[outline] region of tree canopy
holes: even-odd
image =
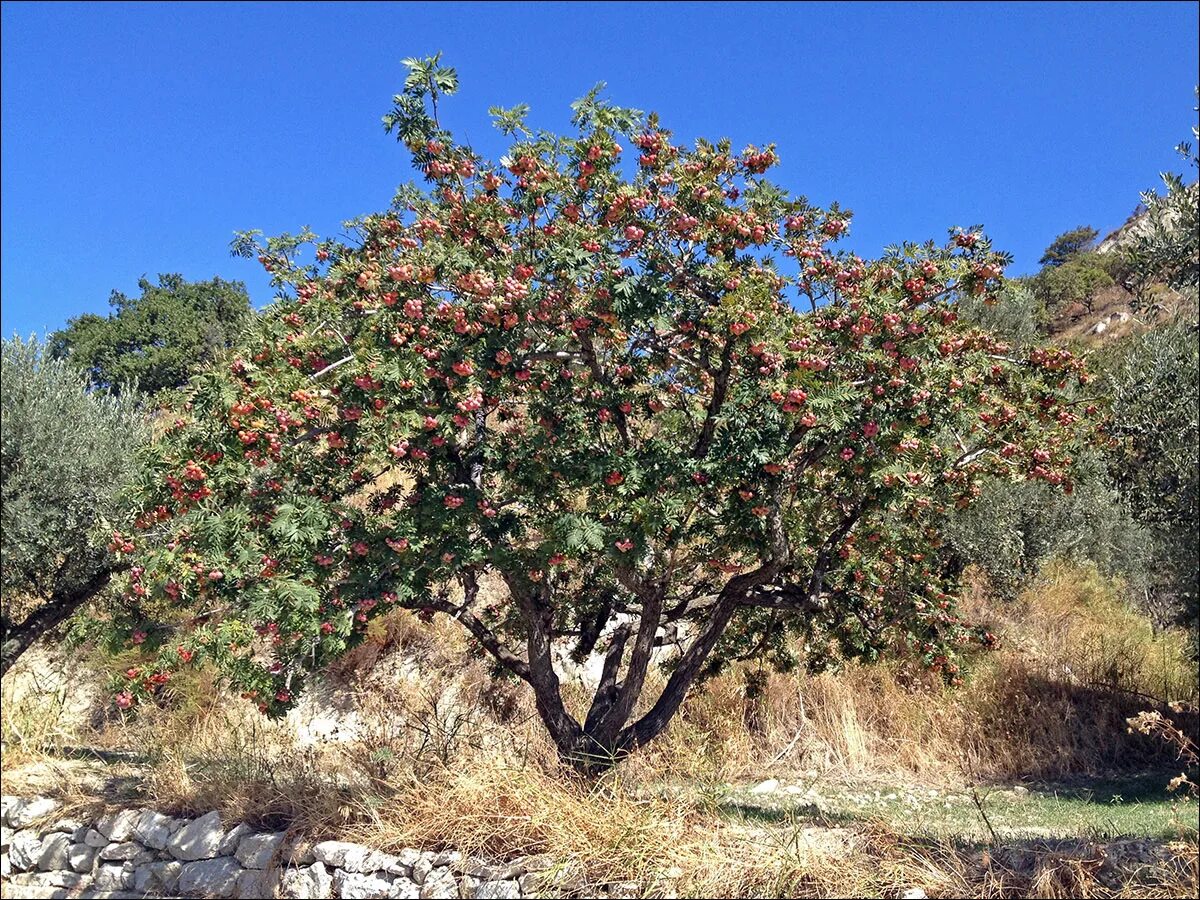
[[[3,428],[0,434],[0,589],[3,600],[3,637],[1,670],[6,670],[39,635],[61,622],[81,604],[107,585],[116,562],[107,548],[112,529],[127,524],[121,517],[120,492],[131,483],[138,461],[138,449],[148,432],[132,401],[90,390],[85,378],[65,361],[50,358],[40,342],[16,339],[4,340],[0,392]]]
[[[183,385],[194,372],[215,360],[233,344],[251,309],[245,285],[216,277],[207,281],[187,282],[179,274],[161,274],[156,285],[142,277],[138,284],[140,295],[133,298],[114,290],[109,301],[114,311],[107,316],[87,314],[71,319],[66,328],[51,335],[50,344],[55,356],[68,357],[85,370],[93,385],[118,392],[131,383],[144,393],[152,394]]]
[[[1091,249],[1099,233],[1096,229],[1089,226],[1080,226],[1061,234],[1048,246],[1040,259],[1039,264],[1052,267],[1061,265],[1075,255],[1085,251]]]
[[[963,649],[992,639],[954,612],[957,583],[937,525],[946,509],[973,502],[986,475],[1036,479],[1070,490],[1073,445],[1091,409],[1073,393],[1088,375],[1066,350],[1013,347],[958,322],[955,298],[996,292],[1006,257],[976,228],[954,230],[945,246],[903,244],[873,263],[834,248],[850,213],[815,207],[763,178],[778,159],[774,147],[701,141],[685,148],[653,116],[609,105],[595,90],[575,105],[571,136],[529,132],[521,109],[493,111],[513,145],[497,163],[481,158],[439,125],[437,101],[458,83],[437,60],[418,61],[387,122],[409,150],[427,186],[402,188],[391,209],[356,220],[349,240],[240,237],[234,252],[255,256],[285,291],[226,365],[202,375],[147,468],[136,531],[120,537],[137,564],[126,595],[153,658],[128,672],[121,706],[150,698],[176,666],[212,660],[269,714],[287,710],[310,672],[365,638],[375,618],[397,608],[454,617],[503,673],[530,683],[542,719],[564,759],[583,770],[606,766],[662,732],[696,680],[739,658],[791,666],[802,635],[808,664],[905,651],[955,682]],[[553,652],[566,644],[577,657],[600,652],[604,668],[587,709],[567,708]],[[665,665],[666,682],[647,698],[654,659]]]

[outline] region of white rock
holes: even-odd
[[[0,795],[0,821],[4,824],[8,824],[8,817],[10,809],[14,808],[17,804],[21,802],[20,798],[12,795]]]
[[[234,892],[234,897],[244,900],[256,900],[256,898],[270,898],[275,896],[276,890],[280,882],[280,869],[274,869],[252,870],[248,869],[241,872],[238,876]]]
[[[69,868],[69,853],[71,841],[69,835],[60,833],[53,833],[44,838],[42,844],[42,850],[38,860],[37,866],[43,873],[58,870],[65,870]]]
[[[456,900],[459,896],[458,884],[452,873],[447,869],[435,869],[427,877],[420,890],[419,896],[421,900]]]
[[[238,845],[235,854],[238,861],[245,867],[249,869],[266,869],[276,856],[285,836],[284,832],[273,834],[258,834],[243,838]]]
[[[389,869],[399,862],[396,856],[353,843],[337,841],[324,841],[313,846],[313,853],[316,859],[333,868],[338,868],[350,873],[368,873]]]
[[[398,864],[406,867],[410,869],[417,861],[427,854],[423,854],[421,851],[411,848],[402,848],[396,855]]]
[[[420,894],[420,887],[409,879],[402,876],[396,878],[393,882],[389,890],[388,897],[392,900],[419,900]]]
[[[921,888],[913,888],[905,889],[900,895],[901,900],[924,900],[927,896],[926,892]]]
[[[55,822],[47,829],[47,833],[52,832],[61,832],[71,834],[86,826],[80,821],[75,819],[66,818],[60,819]]]
[[[83,843],[74,843],[68,848],[68,864],[73,871],[83,873],[90,872],[97,858],[98,850]]]
[[[220,857],[213,859],[205,859],[189,862],[184,865],[180,874],[178,888],[181,894],[209,898],[230,898],[234,893],[239,875],[244,871],[233,857]]]
[[[12,865],[7,853],[0,854],[0,879],[7,879],[10,875],[12,871]]]
[[[6,826],[0,826],[0,852],[5,851],[10,846],[11,840],[16,831],[16,830]]]
[[[474,891],[474,897],[478,900],[519,900],[521,894],[518,882],[514,880],[483,881]]]
[[[181,827],[181,823],[177,820],[152,810],[142,810],[139,815],[133,828],[133,834],[142,844],[155,850],[164,850],[171,835]]]
[[[38,797],[17,803],[8,810],[7,820],[10,826],[17,829],[25,829],[36,822],[50,815],[60,807],[59,802],[50,798]]]
[[[98,891],[119,891],[127,889],[133,886],[134,870],[123,865],[111,864],[99,865],[93,876],[93,888]]]
[[[338,896],[347,900],[381,900],[388,897],[391,886],[391,881],[362,873],[339,871],[334,873],[333,880],[334,888]]]
[[[63,889],[74,890],[84,887],[87,881],[86,877],[78,873],[62,871],[49,872],[29,873],[14,875],[9,878],[10,886],[17,886],[25,888],[33,888],[37,892],[29,892],[23,891],[18,895],[27,897],[44,896],[56,897],[65,895],[52,889]],[[37,888],[50,891],[43,895]],[[7,890],[5,896],[11,896]]]
[[[430,854],[421,854],[411,865],[411,880],[418,885],[423,885],[434,867]]]
[[[497,877],[492,868],[481,860],[473,857],[468,857],[459,861],[456,867],[457,871],[477,879],[484,880],[489,880]],[[442,863],[442,865],[450,865],[450,863]]]
[[[41,855],[42,847],[42,841],[35,830],[22,830],[15,833],[12,837],[8,853],[13,868],[21,871],[34,868]]]
[[[123,810],[100,817],[94,826],[96,830],[107,838],[108,842],[117,843],[127,842],[133,838],[135,833],[135,827],[141,814],[138,810]]]
[[[218,812],[214,811],[195,820],[172,835],[168,841],[166,848],[174,858],[187,861],[204,860],[217,856],[225,835]]]
[[[761,782],[750,789],[749,793],[754,794],[765,794],[775,792],[779,787],[780,782],[776,779],[768,779]]]
[[[123,843],[110,844],[99,850],[99,858],[103,861],[129,861],[137,865],[143,864],[155,860],[155,854],[136,842],[132,841],[122,842]]]
[[[154,862],[140,866],[134,872],[133,888],[140,893],[147,894],[152,894],[156,893],[169,896],[177,892],[180,876],[185,864],[181,862],[172,860]]]
[[[323,862],[317,862],[307,868],[286,870],[283,874],[280,889],[280,896],[292,900],[326,900],[332,896],[333,881]]]
[[[227,856],[234,855],[236,849],[240,842],[246,837],[254,833],[252,828],[244,823],[240,823],[228,831],[222,841],[217,855],[222,856]]]

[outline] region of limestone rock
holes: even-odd
[[[0,852],[6,851],[10,845],[12,837],[16,832],[15,830],[7,826],[0,826]]]
[[[411,865],[411,880],[418,885],[423,885],[434,867],[431,856],[427,854],[421,854]]]
[[[57,820],[46,829],[46,833],[57,832],[72,834],[85,826],[82,822],[76,819],[66,818]]]
[[[132,841],[110,844],[99,850],[99,858],[103,861],[133,861],[137,864],[152,861],[155,855],[136,842]]]
[[[74,890],[84,887],[87,882],[86,876],[74,872],[55,871],[51,872],[25,873],[12,875],[9,879],[10,885],[23,888],[62,889]],[[31,896],[32,892],[22,890],[19,896]]]
[[[354,843],[338,841],[324,841],[313,846],[313,853],[316,859],[333,868],[338,868],[350,873],[369,873],[388,869],[398,863],[398,857]]]
[[[135,829],[141,814],[139,810],[122,810],[101,817],[95,824],[95,830],[102,834],[110,843],[122,843],[132,840],[135,834]]]
[[[521,893],[518,882],[514,880],[483,881],[476,888],[473,896],[478,900],[519,900]]]
[[[336,871],[333,877],[334,888],[338,896],[347,900],[382,900],[389,896],[392,881],[361,873],[342,871]]]
[[[217,855],[222,856],[229,856],[234,855],[237,847],[243,839],[253,834],[253,829],[244,823],[240,823],[228,831],[220,845]]]
[[[86,873],[91,871],[98,855],[98,849],[83,843],[73,843],[68,850],[68,863],[73,872]]]
[[[280,896],[292,900],[326,900],[332,896],[333,881],[322,862],[317,862],[307,868],[286,870],[283,875],[280,888]]]
[[[133,886],[136,891],[143,894],[156,893],[169,896],[177,892],[180,878],[184,866],[182,862],[172,860],[154,862],[140,866],[134,872]]]
[[[459,896],[458,884],[453,874],[447,869],[434,869],[426,878],[421,887],[419,895],[420,900],[456,900]]]
[[[69,835],[60,833],[52,833],[43,839],[41,852],[36,866],[43,872],[69,869],[69,851],[71,842]]]
[[[392,900],[419,900],[420,894],[420,887],[408,878],[402,876],[397,878],[392,883],[388,896]]]
[[[28,829],[16,832],[12,837],[8,852],[8,856],[14,868],[21,871],[30,869],[35,867],[41,855],[42,849],[42,842],[36,831]]]
[[[210,898],[228,898],[233,896],[239,876],[244,870],[233,857],[219,857],[211,859],[202,859],[190,862],[184,865],[180,874],[178,888],[182,895]]]
[[[90,829],[85,832],[82,841],[88,846],[97,849],[106,846],[109,842],[108,838],[100,832],[94,829]]]
[[[36,822],[50,815],[61,806],[59,802],[50,798],[42,797],[35,797],[12,804],[7,811],[7,821],[10,826],[19,830],[25,829]]]
[[[133,828],[133,833],[137,840],[149,848],[156,850],[161,850],[165,849],[170,836],[181,827],[181,823],[177,820],[152,810],[141,810]]]
[[[246,900],[255,900],[255,898],[270,898],[275,896],[276,889],[280,882],[281,873],[278,868],[270,869],[247,869],[239,873],[235,887],[234,897]]]
[[[761,782],[750,789],[749,793],[754,794],[766,794],[774,792],[779,788],[780,782],[776,779],[768,779]]]
[[[98,866],[93,877],[93,888],[98,891],[116,891],[125,890],[133,887],[134,869],[113,863]]]
[[[243,838],[238,845],[236,850],[235,855],[240,864],[249,869],[267,869],[278,853],[284,839],[284,832],[274,834],[258,834]]]
[[[174,858],[186,861],[206,860],[217,856],[225,836],[219,813],[214,811],[193,821],[172,835],[168,841],[166,848]]]

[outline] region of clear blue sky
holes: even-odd
[[[235,229],[334,231],[344,219],[386,207],[397,184],[411,177],[404,154],[379,123],[403,77],[400,58],[442,50],[461,75],[462,91],[450,100],[445,119],[487,154],[501,146],[485,112],[490,104],[531,103],[535,126],[566,130],[569,102],[603,79],[616,102],[658,112],[680,138],[729,136],[737,143],[776,141],[784,161],[776,180],[821,204],[836,199],[856,212],[850,245],[870,256],[894,241],[944,236],[946,227],[981,222],[1016,259],[1015,272],[1029,271],[1054,235],[1082,222],[1105,230],[1119,226],[1162,169],[1179,169],[1172,147],[1190,134],[1198,58],[1197,3],[991,4],[720,4],[714,3],[88,4],[4,2],[2,10],[1,329],[5,335],[54,329],[79,312],[106,310],[110,289],[134,292],[139,275],[178,271],[190,280],[220,276],[245,281],[256,304],[271,298],[260,268],[228,254]]]

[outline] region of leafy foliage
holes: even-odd
[[[148,394],[182,386],[196,369],[214,361],[233,344],[251,309],[244,284],[215,278],[209,281],[187,282],[178,274],[159,275],[156,285],[143,278],[139,280],[140,296],[130,297],[114,290],[109,300],[114,312],[105,317],[89,313],[70,320],[66,328],[51,335],[51,350],[58,357],[68,357],[87,372],[92,384],[118,393],[131,385]]]
[[[1142,198],[1147,207],[1146,227],[1138,233],[1127,251],[1135,281],[1143,295],[1152,284],[1164,282],[1172,288],[1195,298],[1200,280],[1200,183],[1195,180],[1189,185],[1185,184],[1182,176],[1174,173],[1163,173],[1161,177],[1166,193],[1146,192]],[[1194,169],[1200,168],[1200,157],[1191,144],[1184,142],[1177,146],[1176,151]],[[1200,141],[1200,128],[1192,126],[1193,139]]]
[[[1118,254],[1103,254],[1093,251],[1087,251],[1074,254],[1060,263],[1046,267],[1029,281],[1037,299],[1051,316],[1076,308],[1091,313],[1096,294],[1105,288],[1113,286],[1116,282],[1114,277],[1123,261]]]
[[[901,245],[873,264],[832,246],[848,227],[849,213],[791,197],[762,177],[778,161],[774,148],[698,140],[692,149],[674,144],[655,116],[612,106],[595,90],[574,106],[575,135],[529,134],[515,113],[497,122],[515,141],[498,165],[479,157],[439,127],[435,100],[457,84],[437,59],[409,62],[411,75],[388,118],[429,186],[402,190],[393,209],[357,220],[351,241],[275,241],[256,252],[286,296],[266,311],[230,366],[203,375],[146,471],[130,589],[159,620],[143,627],[160,655],[131,671],[121,704],[148,697],[179,663],[211,658],[268,713],[292,704],[305,675],[365,638],[373,618],[399,607],[454,616],[503,670],[530,683],[542,718],[564,757],[583,769],[608,764],[662,732],[696,679],[730,659],[754,657],[789,666],[788,635],[806,635],[812,665],[833,654],[869,658],[905,647],[955,682],[962,647],[990,639],[954,613],[955,582],[939,527],[946,509],[973,502],[987,477],[1029,478],[1070,489],[1074,447],[1088,413],[1070,399],[1087,375],[1071,353],[1051,348],[1018,349],[959,322],[956,300],[995,293],[1007,259],[976,229],[954,231],[947,245]],[[550,648],[571,639],[578,657],[602,649],[605,669],[586,715],[576,716],[564,704]],[[663,648],[670,675],[660,695],[635,717],[655,648]],[[478,590],[487,576],[505,584],[501,596]],[[234,250],[254,253],[250,234]]]
[[[1113,473],[1140,520],[1153,530],[1158,540],[1158,585],[1173,595],[1183,619],[1195,630],[1198,617],[1196,576],[1198,559],[1197,537],[1200,458],[1200,338],[1195,322],[1175,322],[1124,340],[1102,364],[1103,385],[1112,402]]]
[[[988,295],[986,300],[978,295],[961,298],[956,309],[963,323],[983,330],[1018,348],[1026,349],[1045,340],[1046,313],[1025,280],[1009,280],[993,295]]]
[[[1094,564],[1103,574],[1122,576],[1134,591],[1148,590],[1153,580],[1154,544],[1153,534],[1138,521],[1109,478],[1106,457],[1096,448],[1084,454],[1077,465],[1078,481],[1071,495],[1056,491],[1039,482],[989,482],[982,491],[980,502],[951,516],[947,524],[947,538],[965,562],[976,563],[984,572],[999,597],[1011,600],[1055,559]]]
[[[1060,266],[1073,257],[1083,252],[1091,249],[1099,233],[1096,229],[1089,226],[1080,226],[1060,234],[1046,249],[1039,262],[1042,266],[1055,267]]]
[[[92,391],[77,371],[65,361],[50,358],[42,343],[15,338],[3,342],[1,399],[3,430],[0,434],[0,558],[0,587],[2,591],[6,666],[12,662],[9,644],[20,627],[19,612],[32,613],[76,595],[111,564],[106,546],[114,526],[122,526],[118,494],[135,478],[138,447],[147,434],[144,423],[131,400]],[[55,616],[31,620],[53,624]]]

